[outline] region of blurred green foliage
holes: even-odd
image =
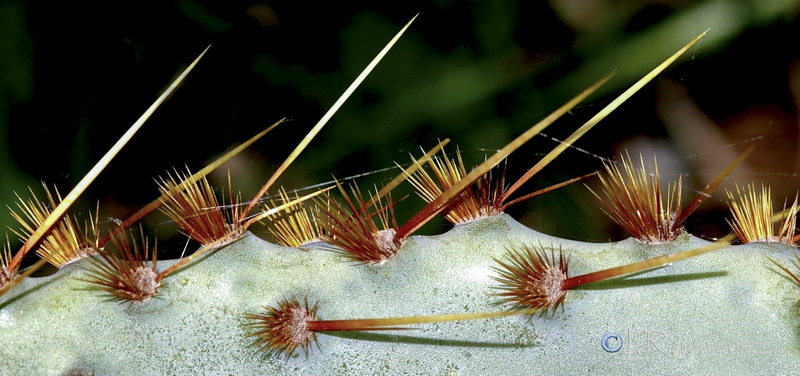
[[[664,77],[687,87],[693,99],[715,120],[724,120],[760,103],[772,103],[789,113],[795,112],[788,72],[800,56],[800,49],[779,40],[798,35],[798,1],[548,1],[439,1],[426,1],[305,4],[297,2],[210,2],[206,1],[73,3],[38,5],[17,1],[0,2],[0,166],[3,178],[0,200],[11,206],[14,191],[23,192],[38,179],[58,186],[63,193],[69,190],[152,101],[168,82],[209,43],[213,48],[181,90],[161,109],[100,177],[75,210],[85,212],[101,201],[101,217],[123,218],[158,195],[152,179],[175,167],[196,170],[220,153],[282,117],[293,119],[227,166],[245,197],[252,194],[394,33],[418,11],[420,18],[279,182],[291,189],[406,163],[409,154],[434,145],[438,139],[452,138],[469,164],[475,164],[601,76],[617,68],[620,74],[590,101],[577,108],[545,133],[563,139],[619,91],[704,29],[712,28],[708,37]],[[529,185],[532,190],[601,168],[600,157],[612,157],[621,143],[639,136],[669,142],[670,133],[656,114],[658,85],[651,85],[580,141],[570,150]],[[619,239],[625,235],[606,221],[585,189],[576,184],[512,209],[511,214],[539,231],[581,240]],[[511,157],[508,178],[512,181],[556,144],[547,137],[537,137]],[[397,208],[400,222],[423,205],[405,186],[395,196],[412,195]],[[380,185],[393,177],[396,171],[377,173],[358,180],[362,186]],[[165,239],[174,235],[174,231],[158,217],[149,222]],[[690,187],[701,186],[709,177],[696,171]],[[782,169],[788,184],[796,186],[795,170]],[[427,233],[443,232],[443,221],[426,228]],[[680,156],[690,157],[693,152],[672,143]]]

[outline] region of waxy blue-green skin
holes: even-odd
[[[570,275],[577,275],[709,244],[686,235],[669,244],[650,245],[631,239],[615,243],[592,244],[566,240],[540,234],[503,215],[458,226],[441,236],[411,236],[395,257],[381,265],[354,264],[335,252],[321,249],[300,250],[278,246],[249,235],[208,255],[165,280],[155,299],[139,304],[111,302],[98,292],[86,290],[87,283],[77,280],[84,272],[80,261],[49,277],[28,279],[0,299],[0,373],[12,375],[63,375],[74,369],[101,375],[364,375],[369,374],[418,375],[649,374],[800,374],[798,288],[770,263],[767,256],[788,265],[794,248],[775,243],[732,246],[641,274],[588,285],[568,293],[563,309],[544,316],[506,318],[422,325],[417,330],[319,335],[318,345],[289,358],[259,353],[247,336],[245,313],[257,313],[287,297],[305,297],[319,305],[318,316],[323,319],[382,317],[493,311],[510,308],[496,305],[495,258],[504,258],[508,248],[525,243],[560,249],[570,258]],[[160,271],[175,261],[159,261]]]

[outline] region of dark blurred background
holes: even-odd
[[[417,12],[421,16],[279,182],[290,190],[408,162],[408,155],[448,137],[461,148],[466,164],[474,165],[606,73],[619,68],[619,74],[591,98],[511,156],[507,179],[514,180],[557,144],[550,138],[563,139],[633,82],[706,28],[711,33],[672,67],[584,137],[527,185],[524,193],[602,168],[602,158],[613,158],[625,149],[648,160],[658,154],[662,177],[670,181],[682,176],[685,202],[749,145],[756,145],[756,151],[730,181],[771,184],[776,202],[796,195],[798,179],[797,107],[800,90],[799,1],[612,1],[608,0],[494,1],[429,1],[389,2],[138,1],[34,3],[18,1],[0,1],[0,202],[13,206],[15,191],[28,198],[28,185],[41,196],[40,180],[55,186],[65,195],[159,94],[209,43],[213,46],[182,88],[157,112],[84,195],[72,212],[87,213],[100,201],[102,222],[125,218],[158,195],[153,178],[185,165],[194,171],[284,116],[292,119],[214,174],[215,185],[222,186],[227,168],[245,197],[251,196],[387,41]],[[515,206],[508,212],[529,227],[554,235],[585,241],[619,240],[628,236],[599,211],[596,201],[580,183]],[[688,231],[708,239],[726,234],[724,192],[721,188],[687,224]],[[181,252],[183,241],[163,216],[151,216],[145,222],[162,240],[164,252]],[[398,205],[397,217],[402,223],[423,205],[414,194]],[[362,188],[385,183],[398,173],[390,170],[358,179]],[[449,227],[440,219],[423,228],[422,233],[441,233]],[[2,214],[0,224],[14,226],[9,215]],[[412,192],[404,185],[394,197]]]

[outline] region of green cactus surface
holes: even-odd
[[[510,248],[526,245],[560,249],[569,257],[572,276],[708,245],[706,241],[684,234],[672,243],[653,245],[630,239],[614,243],[584,243],[552,237],[527,228],[504,214],[453,227],[445,235],[409,237],[395,257],[380,265],[355,264],[329,248],[294,249],[275,245],[250,235],[208,254],[166,279],[156,298],[142,303],[111,302],[78,278],[85,276],[85,259],[67,266],[52,276],[27,279],[0,299],[0,368],[4,374],[61,375],[78,371],[95,375],[284,374],[327,375],[379,374],[471,375],[556,374],[797,374],[800,370],[798,347],[798,288],[770,263],[767,256],[786,264],[794,248],[778,243],[755,243],[728,247],[646,272],[598,282],[568,292],[564,306],[547,314],[421,325],[410,331],[320,333],[317,344],[289,356],[261,353],[248,336],[246,313],[258,313],[284,299],[294,297],[318,304],[319,319],[367,318],[498,311],[511,308],[497,303],[496,259],[502,260]],[[158,261],[161,271],[175,261]]]

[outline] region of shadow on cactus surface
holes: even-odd
[[[3,369],[12,374],[499,374],[578,373],[588,369],[624,373],[796,373],[800,371],[796,231],[796,193],[786,194],[741,179],[757,166],[761,136],[716,145],[707,140],[707,152],[717,154],[707,173],[678,174],[661,156],[654,170],[645,164],[652,156],[632,146],[639,167],[628,158],[610,159],[579,142],[589,137],[605,140],[639,95],[656,86],[673,96],[673,105],[689,99],[677,86],[652,81],[667,68],[679,72],[704,51],[703,45],[722,40],[713,30],[692,40],[706,25],[666,47],[616,49],[599,69],[583,64],[548,91],[562,100],[523,116],[511,116],[514,139],[487,152],[458,146],[457,160],[450,160],[442,143],[422,157],[394,156],[401,168],[318,184],[293,185],[310,159],[340,159],[323,138],[353,114],[346,109],[367,99],[354,93],[371,90],[370,80],[385,84],[386,63],[409,56],[400,52],[429,31],[415,32],[425,13],[401,40],[399,32],[368,66],[368,55],[391,38],[392,31],[372,34],[357,51],[365,71],[343,70],[353,81],[340,97],[312,129],[302,121],[279,122],[204,167],[191,166],[186,174],[165,166],[150,189],[156,192],[139,211],[113,215],[103,202],[84,217],[81,208],[68,208],[95,179],[115,170],[114,154],[136,153],[138,132],[120,153],[121,142],[69,194],[19,195],[18,205],[9,204],[22,224],[11,226],[24,246],[5,244],[0,277],[0,335]],[[533,205],[558,201],[565,190],[568,197],[599,198],[607,214],[635,237],[615,242],[585,242],[544,234],[512,218]],[[693,236],[683,221],[699,207],[720,204],[731,207],[731,234],[710,242]],[[192,240],[169,258],[157,253],[152,226],[162,229],[159,208]],[[170,111],[195,79],[211,74],[213,46],[167,105],[156,103],[133,129]],[[241,171],[254,149],[273,147],[269,156],[283,162],[271,172]],[[664,23],[727,7],[729,2],[709,2],[669,17]],[[303,126],[304,140],[287,141],[283,128]],[[683,106],[664,122],[701,116]],[[391,132],[376,126],[359,133],[371,133],[378,145]],[[247,13],[267,23],[270,8],[253,6]],[[588,156],[574,174],[563,167],[577,155]],[[698,197],[682,209],[680,189],[695,191]],[[645,71],[618,62],[655,59]],[[661,175],[680,181],[662,195]],[[456,224],[442,231],[442,222],[429,222],[440,213]],[[59,270],[28,277],[48,261]],[[239,179],[259,179],[254,188],[240,189]],[[265,241],[250,230],[275,233],[275,241]],[[566,18],[571,10],[559,1],[552,4]],[[432,144],[450,134],[431,135],[420,145]],[[184,7],[185,14],[203,14],[197,4]],[[409,175],[425,202],[412,195]],[[776,17],[764,7],[758,17]],[[529,205],[516,199],[537,195]],[[589,188],[567,184],[578,178]],[[194,64],[171,86],[175,89]],[[722,184],[728,195],[714,191]],[[475,104],[478,99],[454,98]],[[772,210],[783,202],[784,212]]]

